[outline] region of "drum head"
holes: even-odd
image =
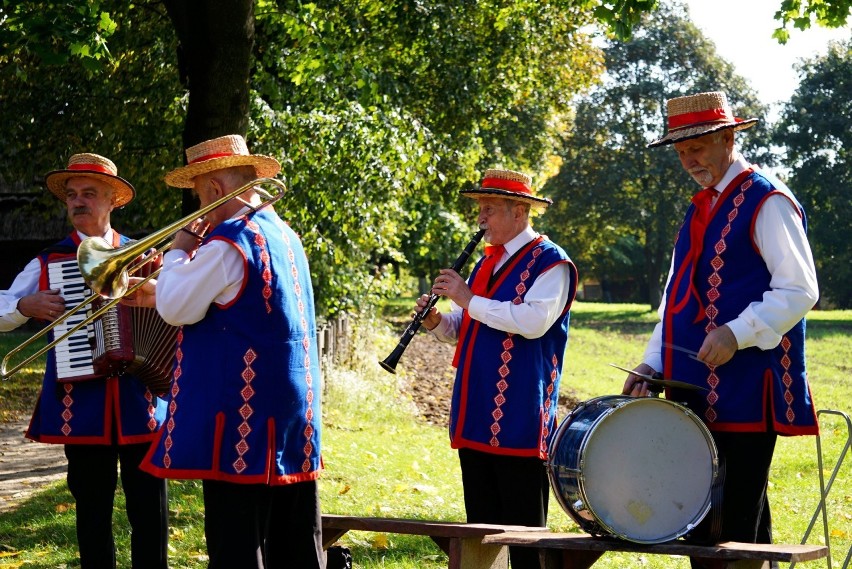
[[[586,436],[581,463],[582,482],[587,506],[599,522],[615,536],[641,543],[658,543],[674,539],[688,533],[709,511],[711,486],[717,470],[716,450],[708,430],[693,413],[681,406],[663,399],[649,398],[626,399],[602,418]]]

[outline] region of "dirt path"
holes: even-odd
[[[62,445],[36,443],[24,437],[28,423],[28,419],[0,424],[0,513],[7,512],[45,485],[65,478],[66,462]]]

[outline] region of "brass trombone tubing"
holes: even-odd
[[[46,345],[10,370],[6,370],[9,359],[20,351],[45,335],[57,326],[82,309],[100,296],[99,294],[93,294],[55,320],[14,349],[7,353],[0,364],[0,376],[4,381],[63,341],[79,330],[97,319],[121,301],[123,296],[111,299],[104,305],[67,331],[62,335]],[[125,295],[131,294],[150,280],[156,277],[162,269],[158,268],[139,282],[126,290]]]
[[[84,240],[78,248],[78,262],[81,274],[94,293],[8,353],[0,364],[0,377],[5,380],[36,359],[40,357],[75,332],[94,321],[119,302],[125,296],[135,291],[158,274],[162,269],[158,269],[128,289],[129,273],[137,270],[172,244],[163,242],[192,221],[202,217],[254,187],[264,200],[257,206],[247,205],[256,210],[267,206],[279,200],[287,189],[283,181],[272,178],[260,178],[251,181],[219,199],[183,218],[141,239],[113,249],[103,238],[91,237]],[[109,297],[110,301],[65,333],[19,364],[7,371],[8,363],[11,357],[30,345],[99,297]],[[131,266],[136,258],[152,249],[156,245],[161,245],[160,249],[152,253],[136,266]],[[279,191],[271,193],[256,186],[273,184]]]

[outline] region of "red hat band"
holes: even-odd
[[[528,186],[521,182],[499,178],[484,178],[481,185],[482,189],[500,189],[528,195],[531,195],[531,190]]]

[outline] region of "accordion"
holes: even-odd
[[[178,328],[167,324],[153,308],[130,307],[117,304],[96,320],[91,322],[55,346],[57,381],[65,383],[114,376],[133,375],[142,381],[152,393],[161,394],[169,389]],[[48,283],[50,288],[59,290],[67,310],[76,306],[92,294],[80,273],[76,258],[69,258],[48,263]],[[97,311],[107,301],[97,298],[87,307],[55,327],[53,337],[59,337]]]

